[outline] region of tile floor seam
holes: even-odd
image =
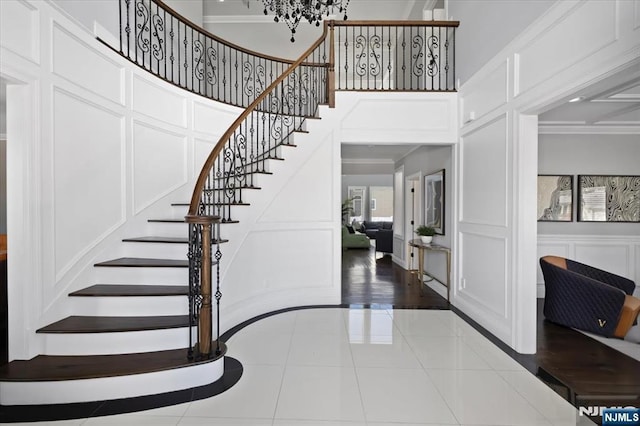
[[[278,396],[277,396],[271,421],[272,425],[275,423],[279,403],[285,378],[289,364],[289,356],[290,356],[293,344],[293,339],[295,334],[296,324],[299,316],[297,311],[293,320],[294,323],[291,329],[289,339],[289,347],[287,352],[287,356],[285,357],[280,385],[278,389]]]
[[[355,378],[356,382],[361,406],[364,420],[365,424],[370,423],[367,417],[367,413],[365,407],[360,380],[360,377],[357,370],[355,360],[353,356],[353,352],[351,349],[351,344],[349,344],[349,349],[351,354],[354,373]],[[343,319],[345,322],[345,327],[346,325],[346,320],[343,314]],[[362,311],[371,311],[370,309],[366,309]],[[348,327],[346,327],[348,332]]]

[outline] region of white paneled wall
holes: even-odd
[[[519,352],[535,352],[536,256],[541,252],[537,242],[535,209],[537,162],[537,112],[568,97],[578,89],[621,71],[637,69],[639,63],[640,33],[637,23],[638,1],[614,0],[608,1],[582,0],[578,1],[559,1],[487,63],[460,88],[460,108],[461,139],[455,164],[461,184],[458,195],[459,209],[457,242],[458,250],[454,257],[458,278],[454,284],[454,304]],[[627,273],[638,274],[629,265],[637,260],[636,249],[623,242],[604,239],[566,240],[550,240],[545,236],[540,239],[542,247],[577,256],[584,260],[597,261]],[[462,2],[456,7],[466,7]]]
[[[123,252],[121,238],[144,235],[147,231],[146,219],[169,216],[171,202],[187,201],[201,163],[229,124],[241,111],[237,108],[216,103],[188,93],[149,75],[102,44],[48,2],[10,0],[0,2],[0,76],[8,82],[7,119],[8,233],[10,237],[10,357],[25,359],[45,351],[47,342],[34,330],[75,312],[67,293],[99,282],[92,264],[118,256]]]

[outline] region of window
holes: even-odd
[[[394,221],[393,208],[393,187],[389,186],[385,186],[375,187],[373,186],[369,188],[371,200],[370,205],[370,217],[372,221]]]

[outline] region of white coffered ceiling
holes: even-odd
[[[573,103],[568,99],[551,109],[539,115],[539,125],[542,133],[596,133],[600,134],[613,133],[638,134],[638,140],[640,144],[640,69],[634,73],[614,76],[592,85],[572,95]]]

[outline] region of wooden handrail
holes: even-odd
[[[325,20],[323,34],[296,61],[254,100],[232,124],[219,140],[204,164],[201,170],[192,195],[188,213],[189,216],[197,216],[201,197],[209,171],[213,166],[214,162],[232,135],[252,112],[256,110],[258,106],[267,96],[271,95],[272,91],[276,88],[296,69],[297,69],[312,52],[323,43],[327,35],[328,24]]]
[[[398,21],[390,20],[386,21],[382,20],[349,20],[345,21],[332,21],[334,26],[394,26],[398,27],[409,26],[442,27],[459,27],[459,21],[429,21],[425,20],[403,21]]]

